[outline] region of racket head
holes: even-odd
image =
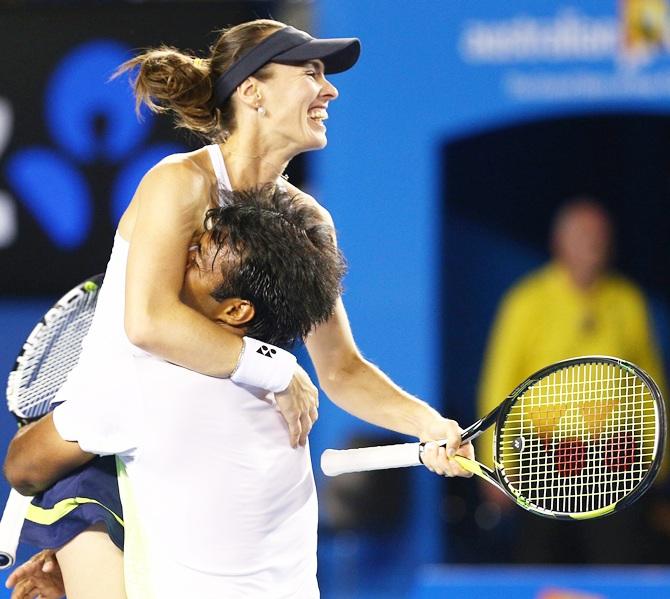
[[[68,374],[78,361],[83,340],[89,329],[96,306],[98,294],[104,275],[100,274],[87,279],[70,290],[53,305],[30,333],[17,358],[13,369],[8,378],[6,395],[8,408],[21,424],[36,420],[50,411],[52,399],[65,381]]]
[[[649,488],[658,473],[664,452],[666,435],[666,412],[661,392],[651,377],[639,367],[625,360],[608,356],[585,356],[562,361],[541,369],[517,387],[501,406],[496,422],[494,449],[495,474],[502,489],[522,507],[536,514],[556,519],[577,520],[601,517],[623,509],[633,503]]]

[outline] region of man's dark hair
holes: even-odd
[[[298,340],[303,340],[313,327],[329,319],[342,289],[342,278],[346,269],[344,260],[334,241],[334,230],[319,217],[317,210],[273,185],[255,189],[221,192],[221,207],[209,210],[206,216],[205,229],[216,249],[216,255],[224,253],[222,265],[224,280],[210,295],[218,301],[233,297],[249,300],[255,308],[255,316],[247,326],[246,335],[282,347],[290,347]],[[218,260],[215,255],[211,266]]]

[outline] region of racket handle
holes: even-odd
[[[408,443],[394,445],[370,447],[357,449],[339,450],[328,449],[324,451],[321,457],[321,470],[328,476],[334,476],[345,473],[396,468],[420,465],[419,453],[420,443]]]
[[[30,502],[33,498],[30,496],[23,496],[11,488],[0,523],[0,570],[11,567],[16,562],[16,554],[21,531]]]

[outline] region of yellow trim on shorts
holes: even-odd
[[[96,504],[109,512],[121,526],[124,526],[124,521],[108,507],[94,499],[79,497],[67,498],[58,502],[51,508],[44,508],[30,504],[27,512],[26,519],[37,524],[48,525],[53,524],[73,511],[81,505],[88,504]]]

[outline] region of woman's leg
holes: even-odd
[[[123,553],[111,540],[103,523],[93,525],[56,551],[57,559],[63,575],[67,599],[126,599],[124,587],[123,564]]]

